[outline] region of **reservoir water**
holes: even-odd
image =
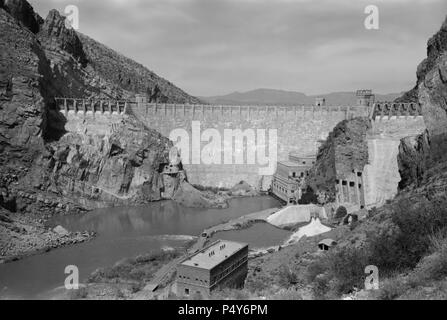
[[[64,284],[65,277],[64,270],[67,265],[76,265],[79,269],[81,281],[85,280],[93,271],[100,267],[110,266],[123,258],[135,256],[165,247],[183,247],[187,241],[200,234],[205,228],[225,222],[231,219],[251,213],[279,206],[278,201],[270,197],[264,197],[240,198],[230,200],[230,207],[226,209],[196,209],[183,207],[172,201],[155,202],[145,206],[99,209],[83,215],[74,215],[56,218],[52,223],[61,225],[71,231],[93,230],[97,232],[98,236],[89,242],[61,248],[42,254],[31,256],[18,261],[0,265],[0,298],[35,299],[46,297],[45,293]],[[221,233],[222,237],[228,238],[228,234]],[[249,228],[250,232],[257,232],[256,229]],[[263,236],[267,238],[264,230]]]

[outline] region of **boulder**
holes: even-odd
[[[54,228],[53,227],[53,232],[54,232],[61,236],[65,236],[70,234],[70,232],[66,230],[66,229],[59,225]]]

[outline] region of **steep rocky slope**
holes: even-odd
[[[0,231],[2,246],[0,254],[12,254],[23,247],[17,244],[18,250],[6,250],[3,245],[22,238],[16,231],[23,227],[31,233],[46,232],[37,221],[55,214],[78,213],[98,207],[117,205],[133,205],[161,199],[163,184],[159,171],[161,165],[168,162],[168,153],[172,144],[167,138],[144,126],[130,115],[123,115],[121,120],[107,131],[81,130],[66,132],[64,128],[67,120],[55,108],[54,97],[63,96],[88,98],[92,95],[113,98],[131,98],[137,93],[147,93],[150,100],[160,102],[193,102],[197,100],[142,66],[107,48],[95,41],[66,28],[64,18],[53,9],[44,21],[25,0],[0,0],[0,9],[0,208],[10,215],[8,224],[4,223]],[[50,233],[36,249],[40,247],[54,247]],[[205,205],[214,206],[211,201]]]
[[[410,185],[419,186],[425,183],[446,169],[447,165],[447,48],[447,18],[442,25],[441,29],[428,41],[427,48],[427,57],[418,67],[418,73],[417,88],[411,90],[417,93],[418,100],[421,104],[425,123],[427,127],[427,131],[421,136],[414,139],[407,139],[402,141],[400,149],[401,153],[399,158],[403,180],[402,187],[406,187]]]
[[[115,86],[124,90],[124,95],[135,92],[146,93],[149,101],[164,103],[200,103],[199,99],[190,96],[170,82],[160,77],[140,64],[130,59],[103,45],[83,34],[78,34],[90,66],[98,76],[100,81],[104,79]],[[119,70],[114,66],[120,65]]]

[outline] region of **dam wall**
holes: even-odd
[[[365,106],[227,106],[205,105],[156,104],[139,101],[114,101],[61,98],[56,100],[60,112],[66,119],[65,127],[67,131],[87,133],[108,134],[131,113],[148,127],[155,130],[177,142],[188,143],[187,147],[180,148],[183,163],[191,183],[206,186],[230,188],[242,180],[259,189],[266,190],[270,187],[271,177],[276,170],[276,161],[287,161],[291,152],[300,155],[315,155],[320,144],[339,122],[357,117],[370,117],[371,127],[367,135],[369,160],[362,173],[358,184],[363,186],[362,192],[353,193],[355,197],[348,194],[344,199],[361,199],[361,205],[368,207],[382,204],[397,193],[400,177],[397,162],[397,155],[400,139],[422,133],[426,128],[419,105],[378,103],[371,107]],[[229,144],[225,139],[227,130],[233,133]],[[180,131],[187,135],[187,141],[177,135]],[[236,144],[236,134],[243,140],[242,144]],[[265,162],[260,161],[260,155],[264,155]],[[270,137],[277,137],[276,141],[270,141]],[[229,149],[230,158],[226,157]]]
[[[217,137],[225,138],[225,130],[239,130],[243,133],[253,132],[256,140],[254,148],[258,151],[263,147],[258,143],[264,139],[265,155],[272,155],[270,149],[275,147],[277,155],[269,164],[273,167],[270,173],[265,174],[259,170],[265,168],[266,164],[261,164],[257,158],[254,163],[249,161],[247,153],[253,146],[247,143],[248,139],[244,140],[243,150],[237,150],[244,154],[244,161],[238,164],[235,160],[231,163],[223,161],[228,145],[220,142],[222,147],[213,150],[221,155],[222,162],[213,163],[186,161],[184,159],[194,159],[194,147],[188,148],[187,154],[182,150],[182,160],[188,175],[188,179],[191,183],[206,186],[224,187],[229,188],[243,180],[257,188],[266,190],[270,185],[271,177],[275,171],[277,161],[287,160],[291,152],[301,155],[315,155],[321,141],[325,139],[339,121],[361,116],[367,117],[369,113],[368,107],[355,106],[242,106],[184,105],[165,105],[145,103],[130,104],[130,111],[147,126],[158,131],[169,138],[174,130],[184,129],[193,140],[193,127],[200,127],[199,144],[203,159],[203,152],[210,150],[205,146],[211,142],[208,136],[204,137],[203,133],[208,129],[214,129],[213,139]],[[270,144],[270,139],[276,132],[277,144]],[[234,143],[228,147],[236,152],[238,147]],[[265,131],[265,137],[258,134]]]

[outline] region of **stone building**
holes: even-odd
[[[272,186],[272,193],[279,198],[283,200],[288,204],[295,204],[301,197],[302,192],[301,187],[304,180],[309,174],[309,171],[315,163],[315,156],[301,156],[291,153],[288,161],[279,161],[277,164],[277,170],[273,177]]]
[[[205,298],[209,297],[212,290],[223,287],[242,288],[248,271],[248,244],[221,240],[217,240],[193,255],[189,257],[177,266],[177,276],[176,280],[177,292],[177,296],[182,297],[187,297],[199,295]]]

